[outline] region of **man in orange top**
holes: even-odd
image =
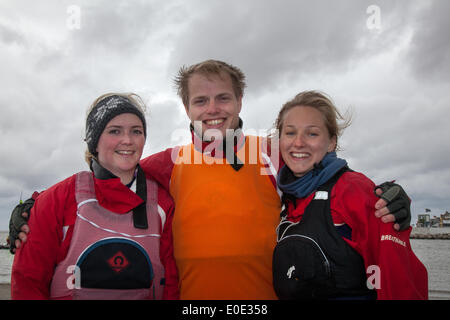
[[[178,91],[191,122],[192,143],[186,146],[171,148],[144,159],[141,164],[144,170],[152,173],[152,177],[168,188],[175,202],[175,213],[172,227],[175,257],[179,274],[181,299],[277,299],[272,284],[272,255],[276,240],[275,228],[278,224],[281,205],[274,177],[277,173],[279,157],[276,139],[272,144],[265,138],[244,136],[242,132],[242,121],[239,117],[245,84],[244,75],[238,68],[220,61],[209,60],[186,68],[181,68],[177,79]],[[389,214],[382,219],[386,222],[395,220],[394,216]],[[385,207],[376,214],[386,214],[390,211]],[[387,203],[380,199],[378,205],[383,207]],[[405,211],[409,210],[409,200]]]

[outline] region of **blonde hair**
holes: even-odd
[[[285,113],[294,107],[301,106],[306,106],[314,108],[320,112],[323,116],[325,125],[328,131],[330,138],[336,137],[336,146],[335,150],[342,150],[338,144],[338,139],[342,134],[344,129],[348,127],[351,123],[351,115],[349,111],[343,116],[336,107],[332,100],[324,93],[316,91],[305,91],[298,94],[291,100],[285,103],[282,107],[274,124],[275,130],[276,128],[281,135]]]
[[[182,100],[183,103],[187,108],[189,104],[189,95],[188,84],[190,77],[194,74],[201,74],[206,76],[215,75],[221,77],[223,73],[227,74],[231,77],[233,88],[236,98],[242,97],[246,86],[244,73],[239,68],[221,61],[215,60],[207,60],[188,67],[184,66],[180,68],[178,74],[174,80],[178,94]]]
[[[86,115],[86,119],[90,113],[96,105],[104,99],[111,96],[120,96],[125,98],[129,100],[137,109],[143,113],[141,114],[146,114],[146,109],[147,109],[145,104],[140,96],[134,93],[107,93],[102,95],[95,99],[88,109]],[[88,150],[90,149],[86,148],[85,155],[85,160],[90,167],[92,160],[93,159],[99,160]]]

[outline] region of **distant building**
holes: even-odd
[[[423,227],[427,228],[432,227],[449,227],[450,229],[450,214],[447,210],[445,213],[440,215],[441,216],[435,216],[431,217],[428,213],[423,214],[419,214],[417,222],[416,227]],[[426,212],[430,212],[428,209]]]
[[[432,216],[434,217],[430,219],[430,227],[434,227],[436,228],[441,226],[441,221],[440,217],[434,216]]]
[[[430,215],[428,214],[419,214],[416,226],[419,227],[430,227]]]
[[[450,214],[447,210],[445,213],[440,215],[440,227],[450,227]]]

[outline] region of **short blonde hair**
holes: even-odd
[[[182,100],[183,103],[187,108],[189,104],[189,90],[188,85],[190,77],[194,74],[201,74],[207,76],[212,75],[216,75],[220,77],[223,73],[227,74],[231,77],[233,88],[236,98],[242,97],[246,86],[244,73],[239,68],[224,62],[216,60],[207,60],[188,67],[185,66],[181,67],[177,75],[174,80],[178,94]]]
[[[345,116],[343,116],[336,107],[331,98],[324,93],[317,91],[305,91],[298,94],[291,100],[285,103],[282,107],[275,122],[274,126],[281,135],[285,113],[294,107],[301,106],[306,106],[314,108],[320,112],[323,116],[325,125],[328,131],[330,138],[336,137],[336,150],[340,150],[340,146],[338,144],[338,139],[342,134],[344,129],[348,127],[351,123],[351,114],[347,112]]]
[[[95,106],[104,99],[113,96],[119,96],[123,97],[127,99],[144,115],[146,114],[146,109],[147,109],[145,104],[140,96],[134,93],[107,93],[102,95],[95,99],[88,109],[86,115],[86,119]],[[99,160],[89,151],[88,147],[85,152],[85,160],[90,167],[92,160],[93,159]]]

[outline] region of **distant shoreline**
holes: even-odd
[[[415,234],[417,235],[411,235],[410,238],[411,239],[432,240],[450,240],[450,234],[439,234],[435,235],[425,234]]]
[[[438,239],[443,240],[450,239],[450,228],[432,228],[418,227],[414,227],[410,235],[410,239]]]

